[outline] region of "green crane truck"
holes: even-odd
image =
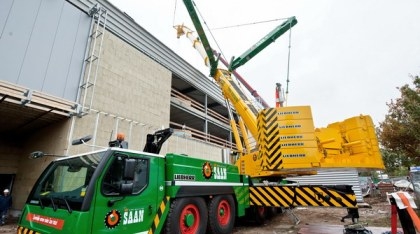
[[[345,207],[348,211],[348,215],[342,218],[351,218],[354,224],[359,219],[356,197],[350,185],[320,186],[289,184],[282,179],[287,175],[292,174],[298,175],[303,170],[311,173],[326,163],[332,167],[383,168],[382,162],[372,124],[359,125],[359,123],[371,123],[370,118],[361,117],[351,120],[351,125],[345,125],[346,132],[341,131],[344,125],[338,123],[332,124],[339,129],[328,130],[324,135],[322,129],[316,129],[321,135],[315,139],[315,133],[310,135],[298,117],[308,111],[285,109],[270,109],[259,114],[259,120],[257,125],[257,118],[229,85],[231,71],[242,65],[297,22],[294,18],[277,28],[258,44],[256,48],[248,51],[232,62],[228,71],[218,69],[216,60],[193,7],[191,1],[183,0],[199,33],[202,44],[211,67],[210,73],[218,82],[224,95],[230,100],[254,138],[259,140],[260,150],[241,156],[235,165],[169,153],[165,155],[159,154],[162,145],[172,132],[171,128],[147,135],[147,141],[143,151],[128,150],[128,143],[118,139],[109,143],[109,147],[96,151],[58,159],[52,162],[40,176],[29,195],[18,224],[18,233],[168,233],[197,234],[208,233],[227,234],[232,232],[236,220],[240,218],[249,218],[259,223],[263,222],[265,211],[278,208],[287,209],[299,206]],[[309,134],[313,140],[308,149],[303,147]],[[85,137],[72,143],[79,144],[89,140]],[[32,154],[34,158],[42,156],[41,151]],[[313,161],[314,155],[322,155],[318,161]],[[287,122],[282,121],[282,115],[287,115]],[[288,131],[290,126],[298,129],[292,132]],[[309,164],[300,163],[304,160],[312,160]],[[240,141],[239,136],[234,136],[239,146]],[[323,143],[328,146],[317,150]],[[358,154],[359,161],[354,154]]]
[[[261,207],[326,206],[333,207],[345,207],[357,210],[356,198],[350,186],[325,187],[321,186],[303,186],[272,183],[256,183],[248,176],[239,173],[238,168],[234,165],[170,153],[165,155],[158,154],[163,143],[172,133],[171,128],[148,135],[146,145],[143,151],[130,150],[125,148],[128,144],[120,139],[109,143],[110,147],[88,153],[56,159],[48,166],[38,179],[29,195],[19,220],[17,233],[172,233],[231,233],[236,219],[248,215],[256,217]],[[31,156],[38,157],[43,155],[38,152]],[[84,143],[84,140],[77,140],[72,143]]]

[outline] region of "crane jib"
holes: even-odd
[[[229,67],[229,70],[232,71],[243,65],[273,42],[282,35],[290,29],[295,25],[297,24],[297,21],[295,17],[290,17],[290,18],[274,29],[259,41],[237,58],[232,61]]]

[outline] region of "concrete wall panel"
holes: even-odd
[[[13,0],[3,0],[2,3],[1,1],[2,7],[0,7],[0,38],[3,33],[6,22],[6,21],[10,13],[13,2]]]
[[[192,139],[176,136],[172,136],[168,141],[162,148],[161,154],[172,153],[189,155],[189,156],[198,158],[211,160],[215,161],[222,162],[222,149],[218,147],[199,141]]]
[[[90,23],[91,19],[85,15],[73,10],[73,6],[64,3],[59,22],[59,26],[56,30],[55,37],[43,85],[42,90],[56,96],[63,97],[75,101],[81,74],[81,66],[83,62],[84,54],[89,31],[87,27]]]
[[[31,30],[30,39],[26,49],[20,73],[18,79],[18,84],[26,86],[42,92],[45,82],[46,73],[49,63],[50,57],[54,43],[57,30],[62,12],[64,1],[41,1],[33,27]],[[46,16],[48,11],[48,17]],[[59,80],[58,77],[55,79]]]
[[[1,19],[5,17],[8,19],[4,22],[2,36],[0,39],[0,62],[0,77],[5,80],[15,84],[19,84],[19,75],[21,71],[21,67],[24,60],[27,48],[30,40],[32,29],[34,25],[37,14],[41,4],[41,0],[25,1],[14,0],[12,5],[10,5],[10,10],[8,16],[0,15]],[[1,11],[0,13],[8,13],[5,11]]]
[[[58,156],[64,156],[67,148],[68,131],[70,124],[70,120],[69,119],[53,124],[36,132],[26,140],[20,153],[14,157],[18,164],[17,173],[15,180],[15,185],[12,191],[13,199],[13,209],[21,209],[26,201],[27,197],[36,181],[41,173],[55,157],[46,157],[32,160],[28,159],[29,154],[34,151],[42,151],[48,154],[54,154]]]
[[[70,100],[75,101],[78,89],[90,27],[91,18],[87,15],[66,1],[62,0],[51,1],[47,0],[13,0],[12,2],[6,1],[5,8],[0,9],[0,28],[2,28],[0,42],[0,76],[3,80],[39,91]]]
[[[0,174],[16,174],[18,170],[19,161],[18,159],[19,157],[22,153],[21,147],[16,143],[18,142],[13,142],[7,139],[2,139],[1,137],[0,144]]]
[[[165,127],[169,127],[169,120],[171,81],[171,72],[139,51],[119,39],[112,34],[108,32],[105,35],[99,70],[94,90],[95,95],[93,99],[92,108],[118,117],[139,122],[155,128]]]

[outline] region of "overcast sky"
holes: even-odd
[[[420,0],[369,0],[363,1],[337,0],[261,0],[257,1],[235,0],[195,0],[196,5],[216,40],[210,42],[213,48],[219,51],[229,60],[233,56],[239,56],[275,27],[282,23],[281,20],[262,24],[253,23],[295,16],[299,23],[292,28],[289,70],[289,86],[288,105],[311,105],[315,126],[321,127],[333,122],[338,121],[361,114],[371,115],[375,125],[382,121],[388,110],[386,103],[399,97],[401,93],[395,88],[407,84],[413,84],[409,74],[420,75]],[[114,5],[131,16],[137,23],[207,76],[208,72],[199,55],[191,46],[189,40],[185,38],[177,39],[173,25],[182,24],[194,28],[181,0],[110,0]],[[285,87],[287,78],[289,35],[287,32],[262,52],[237,70],[271,107],[275,105],[275,84],[280,83]],[[245,24],[249,26],[239,26],[222,29],[218,28]]]

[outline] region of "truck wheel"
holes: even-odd
[[[271,219],[277,215],[278,213],[277,207],[266,207],[266,217],[267,219]]]
[[[255,206],[253,211],[254,219],[257,225],[261,225],[265,223],[266,217],[266,208],[262,206]]]
[[[208,231],[209,233],[218,234],[228,234],[232,232],[234,225],[235,215],[236,213],[234,200],[231,195],[224,195],[220,196],[216,196],[210,201],[208,206],[209,210],[209,214]]]
[[[198,233],[205,233],[207,224],[208,215],[205,201],[201,198],[194,197],[192,198],[179,198],[174,200],[171,206],[166,223],[165,228],[165,232],[168,233],[193,234]]]

